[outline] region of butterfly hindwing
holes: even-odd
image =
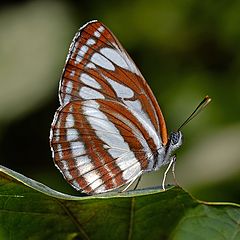
[[[68,182],[79,190],[89,193],[95,193],[114,189],[128,182],[152,164],[153,166],[153,154],[146,139],[143,134],[145,130],[140,123],[131,112],[122,105],[109,100],[89,100],[85,101],[74,101],[69,103],[57,112],[54,120],[55,122],[52,132],[52,148],[54,152],[54,157],[55,163],[62,172]]]

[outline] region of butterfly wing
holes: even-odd
[[[97,21],[92,21],[81,28],[75,36],[71,45],[61,80],[59,97],[61,106],[54,118],[50,140],[55,162],[69,183],[87,193],[97,193],[111,190],[129,182],[145,170],[154,167],[154,155],[158,149],[167,143],[167,131],[162,113],[152,92],[139,70],[115,37],[103,24]]]
[[[108,28],[98,21],[92,21],[81,28],[74,38],[70,48],[60,85],[60,103],[64,104],[75,99],[87,100],[90,99],[113,99],[117,101],[121,101],[129,107],[139,111],[139,106],[141,106],[146,121],[151,123],[156,131],[162,139],[162,143],[166,145],[167,139],[167,133],[164,119],[158,104],[150,88],[134,63],[113,34]]]
[[[98,99],[98,100],[74,101],[70,102],[56,113],[53,131],[52,145],[56,164],[62,172],[68,182],[76,188],[88,193],[96,193],[111,190],[129,182],[144,169],[146,169],[149,163],[149,159],[154,160],[144,135],[145,129],[133,114],[121,104],[114,101]]]

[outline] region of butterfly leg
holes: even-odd
[[[141,178],[142,172],[143,171],[139,172],[140,173],[136,175],[129,183],[121,192],[125,192],[136,180],[138,177],[139,179],[137,183],[137,186]],[[135,191],[135,188],[134,189]]]
[[[136,186],[135,184],[134,190],[136,190],[139,183],[141,179],[142,175],[141,174],[137,181]]]
[[[165,183],[168,171],[169,171],[172,165],[173,165],[173,170],[174,174],[173,172],[174,178],[175,180],[175,171],[174,173],[175,167],[174,168],[176,160],[176,155],[175,155],[171,157],[170,162],[165,172],[164,171],[164,175],[162,183],[162,188],[165,192],[166,188],[165,190]]]
[[[176,186],[178,186],[178,184],[175,173],[176,157],[176,155],[174,155],[173,158],[172,171],[173,178]]]

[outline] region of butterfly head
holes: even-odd
[[[169,141],[169,148],[173,149],[171,150],[174,151],[182,145],[183,137],[182,132],[180,131],[175,131],[177,132],[173,132],[170,134]]]
[[[166,146],[166,150],[164,159],[163,164],[167,164],[170,160],[171,157],[176,150],[182,145],[183,141],[183,135],[181,131],[174,131],[176,132],[172,132],[169,137],[168,142]]]

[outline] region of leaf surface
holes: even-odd
[[[201,202],[193,198],[189,194],[179,187],[170,187],[166,192],[159,188],[153,188],[119,193],[115,192],[93,196],[72,196],[55,191],[42,184],[4,167],[0,165],[0,239],[80,239],[174,239],[183,240],[193,239],[197,240],[208,239],[230,239],[235,240],[240,239],[240,210],[239,205],[228,203],[207,203]]]

